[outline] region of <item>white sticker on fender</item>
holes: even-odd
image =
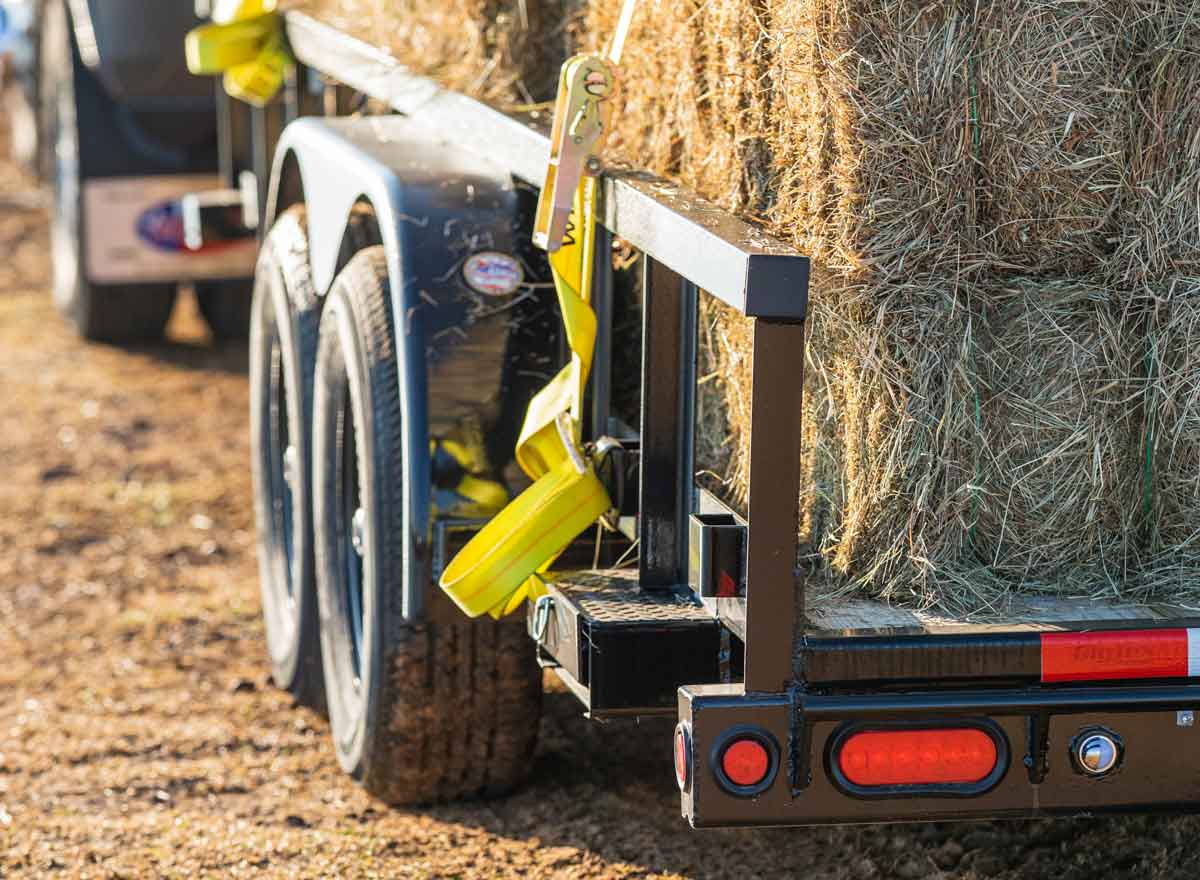
[[[468,285],[479,293],[490,296],[506,296],[515,292],[524,280],[523,270],[518,260],[510,255],[496,252],[481,252],[468,257],[463,266],[463,275]]]
[[[197,251],[189,251],[183,243],[183,223],[177,200],[185,194],[219,188],[219,179],[212,175],[189,175],[96,179],[84,181],[82,196],[83,259],[86,276],[93,283],[107,284],[198,280],[252,277],[258,248],[253,239],[217,243]]]
[[[1188,677],[1200,677],[1200,629],[1194,628],[1187,629],[1188,647]]]

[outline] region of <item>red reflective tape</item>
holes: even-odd
[[[1200,657],[1194,657],[1189,665],[1189,642],[1200,649],[1200,640],[1186,628],[1158,630],[1044,633],[1041,638],[1042,682],[1055,682],[1186,677],[1195,673]]]

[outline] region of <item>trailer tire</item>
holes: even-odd
[[[43,99],[54,102],[52,121],[54,205],[51,228],[55,304],[85,340],[111,343],[155,340],[161,337],[171,313],[176,295],[175,283],[102,285],[89,282],[85,276],[81,244],[86,220],[83,215],[82,180],[79,146],[83,139],[91,150],[124,153],[124,142],[113,128],[111,100],[78,58],[63,2],[52,2],[46,5],[41,47],[43,69],[50,73],[42,88],[49,88]]]
[[[391,804],[426,803],[506,793],[526,775],[536,738],[541,706],[541,677],[522,626],[491,621],[451,623],[406,620],[401,587],[409,533],[404,518],[404,473],[401,408],[388,277],[383,247],[373,247],[359,253],[337,278],[323,315],[315,383],[314,466],[317,584],[320,602],[322,654],[332,733],[340,765],[372,794]]]
[[[30,7],[32,15],[29,32],[31,56],[27,68],[18,68],[5,90],[3,106],[9,117],[9,143],[11,160],[40,183],[49,182],[53,170],[53,156],[47,113],[53,110],[43,98],[42,80],[48,76],[41,65],[43,32],[42,23],[44,3],[33,3]]]
[[[53,170],[53,152],[49,137],[46,116],[48,109],[39,96],[41,92],[36,60],[33,69],[28,75],[9,84],[4,93],[4,109],[9,118],[10,136],[10,157],[15,164],[40,183],[50,181]]]
[[[310,429],[312,416],[312,388],[321,306],[311,278],[304,206],[296,206],[282,213],[266,237],[258,259],[249,319],[251,396],[251,446],[261,592],[268,653],[274,682],[304,704],[320,710],[325,706],[313,565]]]
[[[252,307],[252,291],[250,282],[240,280],[196,282],[195,287],[198,308],[209,327],[213,337],[216,341],[243,340],[249,338]]]

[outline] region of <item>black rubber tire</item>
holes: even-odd
[[[8,85],[4,92],[3,109],[9,120],[10,160],[20,168],[40,181],[48,180],[49,151],[43,149],[44,140],[39,122],[39,103],[24,83],[15,82]],[[44,151],[47,155],[43,162],[42,156]]]
[[[195,286],[198,308],[209,327],[214,339],[218,341],[249,339],[252,307],[252,284],[244,280],[229,281],[218,281],[196,282]]]
[[[10,157],[12,161],[40,182],[49,182],[53,169],[53,155],[47,113],[52,109],[47,101],[42,100],[42,79],[49,75],[41,66],[42,16],[44,3],[32,3],[33,18],[30,33],[33,56],[27,69],[17,70],[5,90],[3,105],[9,119],[9,133]]]
[[[294,205],[280,214],[260,249],[252,296],[236,290],[251,306],[244,322],[250,338],[251,413],[251,445],[261,593],[272,680],[303,704],[324,712],[325,700],[315,591],[310,446],[313,399],[313,381],[322,303],[311,278],[305,205]],[[373,227],[365,214],[353,213],[348,221],[346,248],[360,249],[372,242]],[[198,286],[199,304],[209,322],[215,319],[204,307],[211,289]],[[289,467],[283,457],[289,445],[294,449]],[[283,477],[286,470],[293,471],[290,483]],[[233,319],[226,311],[217,320]]]
[[[195,287],[199,309],[214,337],[218,341],[247,339],[250,333],[251,307],[252,298],[248,285],[242,280],[210,282],[196,282]],[[355,205],[348,217],[337,264],[343,267],[355,253],[379,241],[378,222],[368,204]],[[306,235],[306,214],[302,205],[289,209],[297,214],[301,231]],[[310,374],[315,358],[307,363]]]
[[[427,803],[506,793],[526,775],[536,739],[541,707],[541,676],[522,625],[486,620],[451,624],[409,621],[403,615],[402,588],[407,534],[403,511],[404,468],[401,414],[388,277],[382,246],[361,251],[338,276],[322,319],[315,383],[313,452],[317,575],[323,661],[332,733],[340,765],[372,794],[391,804]],[[360,555],[353,547],[354,512],[358,510]],[[352,583],[361,587],[355,600]]]
[[[47,135],[48,128],[46,119],[47,103],[41,100],[40,71],[36,59],[31,71],[14,78],[4,89],[3,108],[8,117],[10,158],[17,166],[40,182],[50,181],[53,169],[53,157],[52,146]],[[41,54],[35,43],[34,52]]]
[[[325,704],[313,567],[311,472],[309,448],[313,383],[321,305],[311,280],[306,219],[302,205],[284,211],[265,238],[257,264],[250,321],[251,447],[261,592],[268,653],[274,682],[304,704],[320,710]]]
[[[80,142],[86,142],[89,151],[123,154],[125,141],[114,127],[115,112],[110,99],[79,59],[62,0],[53,0],[45,6],[40,43],[42,68],[45,72],[42,100],[53,101],[54,206],[51,227],[55,304],[85,340],[103,342],[153,341],[161,337],[170,316],[177,291],[174,283],[107,285],[89,283],[85,277],[82,255],[83,234],[87,219],[83,214]]]

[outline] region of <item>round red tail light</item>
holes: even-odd
[[[765,745],[757,739],[751,738],[733,740],[724,750],[721,757],[721,767],[727,778],[737,786],[748,787],[756,786],[765,779],[770,769],[771,757]]]
[[[756,797],[769,789],[777,776],[780,760],[779,746],[769,732],[756,726],[742,725],[727,730],[717,739],[710,753],[711,766],[717,781],[725,791],[739,797]]]
[[[686,724],[681,722],[676,725],[674,736],[674,764],[676,780],[681,791],[686,789],[690,780],[691,748],[690,735]]]

